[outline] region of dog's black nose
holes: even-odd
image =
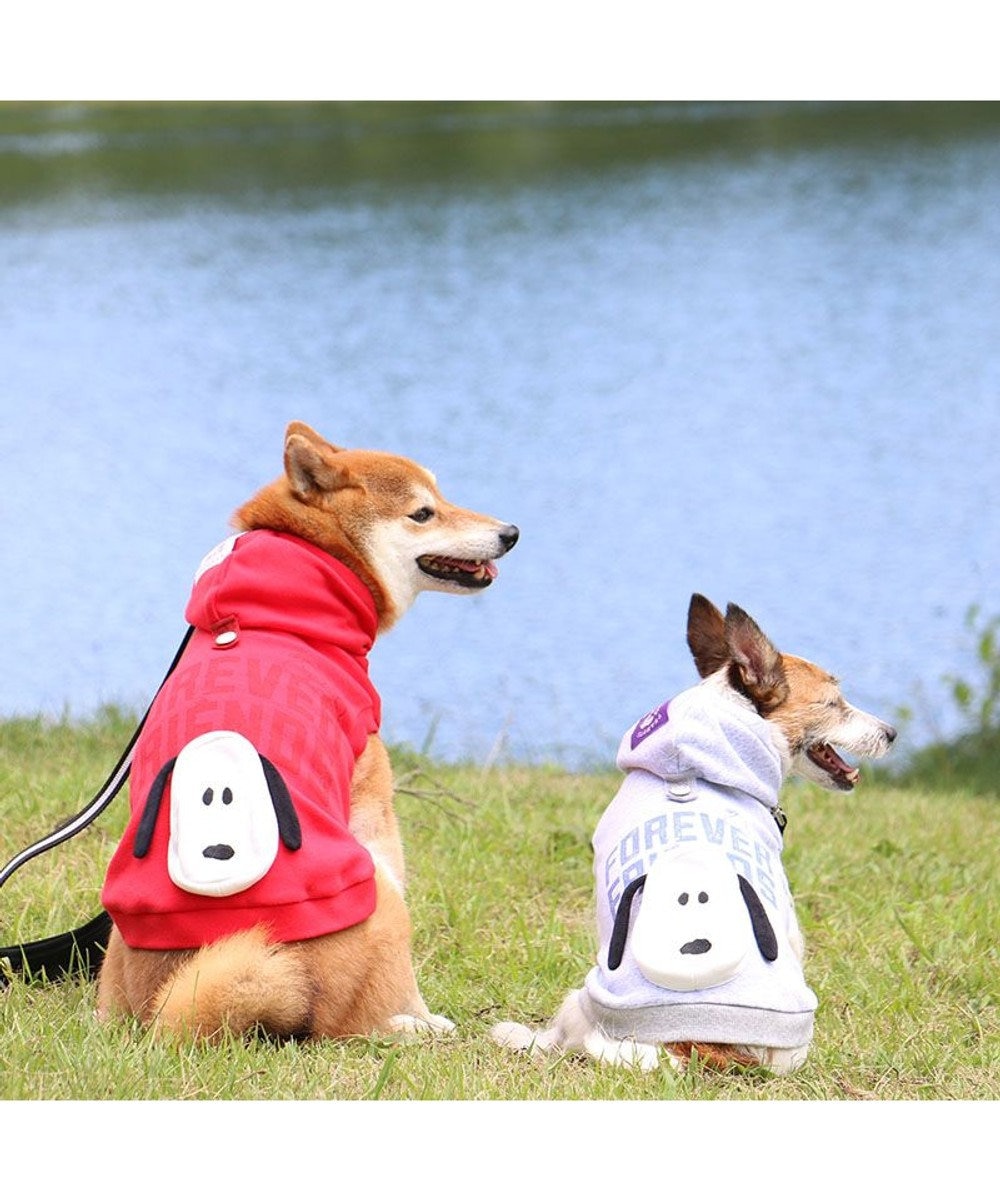
[[[517,526],[513,525],[509,525],[499,532],[499,539],[504,548],[504,552],[510,551],[517,542],[519,538],[519,530]]]

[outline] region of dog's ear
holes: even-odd
[[[776,935],[762,903],[754,888],[744,876],[737,874],[741,892],[749,913],[756,942],[763,958],[769,962],[775,961],[778,955],[778,947]]]
[[[341,452],[345,447],[335,446],[304,422],[296,420],[289,423],[286,429],[286,441],[293,433],[304,438],[318,447],[325,448],[333,452]]]
[[[767,713],[780,705],[787,697],[789,689],[783,666],[781,654],[746,612],[734,604],[728,604],[725,620],[725,635],[729,656],[732,660],[732,681],[735,686],[749,696],[759,711]]]
[[[285,471],[293,492],[299,499],[305,500],[318,493],[329,492],[345,486],[351,486],[350,474],[337,457],[343,451],[324,440],[306,424],[297,421],[289,424],[286,433],[284,456]]]
[[[616,970],[621,963],[628,934],[632,902],[636,894],[645,883],[647,876],[643,874],[629,883],[624,890],[615,916],[612,934],[609,943],[607,963],[609,970]]]
[[[726,639],[725,620],[721,612],[703,595],[694,593],[689,604],[687,624],[687,642],[700,677],[704,678],[718,670],[729,661],[730,653]]]
[[[135,858],[144,858],[149,851],[160,806],[167,782],[176,762],[176,756],[166,762],[155,778],[146,799],[142,815],[136,833],[133,851]]]
[[[286,848],[293,851],[300,849],[302,844],[301,829],[288,787],[278,769],[265,756],[259,755],[277,819],[279,835]]]

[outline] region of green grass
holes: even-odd
[[[456,1020],[459,1031],[447,1040],[407,1042],[365,1038],[337,1044],[230,1043],[214,1048],[156,1042],[130,1024],[102,1028],[93,1018],[94,988],[84,981],[45,986],[14,979],[0,995],[0,1099],[426,1100],[939,1100],[1000,1098],[1000,963],[998,953],[1000,802],[970,789],[869,775],[852,797],[803,786],[787,789],[787,864],[808,946],[807,976],[820,1001],[812,1054],[802,1071],[780,1080],[757,1071],[722,1076],[697,1069],[680,1078],[665,1068],[646,1076],[567,1057],[536,1063],[492,1046],[488,1028],[502,1018],[540,1024],[554,1011],[566,990],[580,983],[593,954],[589,836],[618,782],[617,773],[574,774],[545,768],[446,766],[398,751],[399,805],[407,848],[419,978],[431,1008]],[[82,726],[19,719],[0,724],[0,857],[4,861],[84,805],[116,760],[132,728],[131,718],[113,712]],[[98,912],[101,875],[126,818],[124,793],[93,827],[20,870],[0,892],[0,943],[63,932]]]

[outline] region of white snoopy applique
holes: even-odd
[[[777,958],[777,939],[762,902],[748,880],[737,872],[724,851],[706,847],[681,847],[661,855],[645,874],[631,881],[624,890],[616,913],[608,953],[608,969],[614,971],[620,966],[628,940],[638,969],[649,982],[667,989],[686,992],[715,987],[736,977],[750,953],[757,951],[769,963]],[[630,931],[631,905],[641,888],[643,901]]]
[[[186,892],[209,896],[228,896],[247,889],[264,877],[276,859],[280,843],[293,852],[302,846],[301,828],[287,787],[279,771],[243,735],[229,731],[211,731],[192,740],[159,770],[147,797],[135,841],[134,856],[141,859],[148,854],[164,792],[170,782],[168,872],[173,883]]]

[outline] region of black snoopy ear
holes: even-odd
[[[158,773],[154,780],[146,799],[142,815],[136,833],[133,855],[138,858],[144,858],[149,851],[162,798],[167,782],[176,762],[176,756],[167,761]]]
[[[756,942],[763,958],[769,962],[775,961],[778,955],[778,948],[776,935],[758,894],[748,880],[743,875],[738,875],[739,886],[749,913]]]
[[[281,841],[287,849],[294,851],[301,848],[302,840],[301,829],[288,787],[278,769],[265,756],[259,755],[274,807]]]
[[[643,874],[629,883],[624,890],[616,913],[608,951],[608,970],[616,970],[621,963],[627,939],[632,901],[639,890],[645,883],[647,876]]]

